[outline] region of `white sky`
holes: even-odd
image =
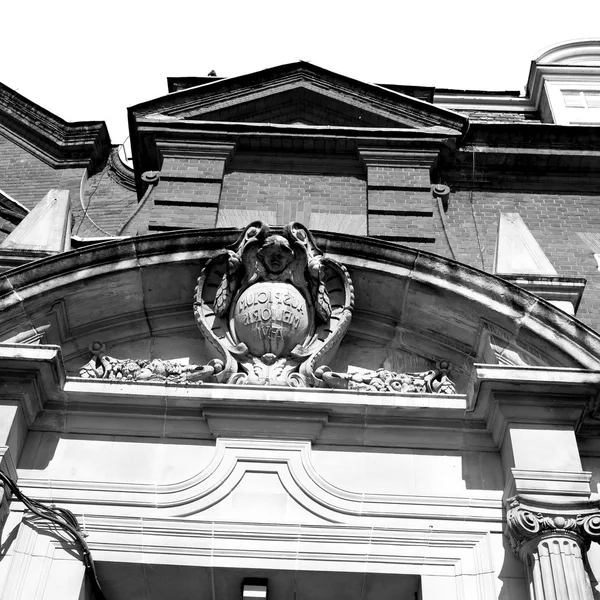
[[[600,38],[600,0],[545,1],[519,0],[474,1],[378,0],[351,1],[305,0],[293,3],[282,0],[219,0],[145,2],[126,0],[102,0],[96,3],[64,0],[24,0],[2,6],[2,56],[0,60],[0,81],[66,120],[106,120],[113,143],[122,143],[127,136],[126,107],[167,93],[166,76],[204,76],[213,68],[219,76],[233,76],[301,59],[367,82],[421,85],[462,89],[524,90],[531,59],[549,45],[577,38]]]

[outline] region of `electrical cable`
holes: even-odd
[[[154,171],[149,171],[142,174],[142,180],[149,184],[142,198],[133,212],[121,227],[116,234],[116,236],[121,236],[123,232],[130,223],[140,211],[142,209],[149,198],[153,190],[159,182],[159,173]]]
[[[86,218],[100,231],[108,236],[113,236],[101,227],[89,216],[88,211],[91,205],[91,200],[99,188],[101,182],[108,170],[108,166],[102,173],[93,192],[90,195],[87,206],[84,206],[84,199],[85,189],[88,179],[88,172],[87,167],[84,171],[80,184],[80,193],[79,195],[81,207],[84,212],[83,217],[80,221],[75,235],[78,233],[84,219]]]
[[[53,523],[59,527],[72,537],[73,541],[79,545],[81,549],[85,571],[93,588],[94,598],[97,600],[106,600],[98,580],[94,562],[83,532],[81,527],[74,514],[70,511],[66,509],[55,507],[50,507],[23,494],[15,482],[0,470],[0,480],[4,485],[18,500],[24,504],[26,508],[39,517]]]
[[[437,200],[437,204],[443,231],[450,251],[453,259],[457,260],[455,251],[452,246],[448,231],[444,214],[442,199],[438,197]]]
[[[469,200],[473,219],[480,257],[482,268],[485,272],[485,266],[483,254],[483,250],[478,229],[477,222],[475,214],[473,198],[473,194],[475,175],[475,149],[473,146],[472,151],[472,174],[471,187],[469,193]]]

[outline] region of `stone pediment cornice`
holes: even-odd
[[[110,139],[106,125],[103,121],[90,121],[69,123],[17,93],[8,87],[0,83],[0,134],[6,137],[54,168],[65,168],[90,167],[92,171],[99,169],[105,162],[110,151]]]
[[[284,116],[290,99],[304,98],[335,113],[345,121],[351,121],[358,127],[375,123],[381,126],[396,126],[415,127],[444,126],[463,132],[467,129],[468,118],[454,112],[380,86],[365,83],[304,62],[298,62],[279,66],[250,74],[216,81],[170,94],[130,108],[130,113],[137,116],[156,114],[181,119],[191,119],[229,121],[257,121],[257,115],[278,107]],[[275,111],[270,117],[272,122],[280,122]],[[340,123],[323,120],[323,125],[339,125]]]

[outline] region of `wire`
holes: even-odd
[[[473,197],[473,193],[475,176],[475,149],[473,146],[472,151],[472,178],[471,185],[469,193],[469,199],[475,230],[479,251],[482,268],[485,272],[485,267],[483,255],[483,250],[478,229],[477,222],[475,214]]]
[[[98,580],[94,562],[83,532],[81,527],[74,514],[70,511],[66,509],[55,507],[50,507],[23,494],[17,486],[16,482],[0,471],[0,480],[10,491],[15,497],[25,505],[25,507],[39,517],[53,523],[69,534],[72,538],[81,548],[85,571],[93,588],[94,596],[97,600],[106,600]]]
[[[84,189],[88,179],[88,171],[86,167],[83,174],[80,185],[80,203],[84,213],[83,217],[79,223],[76,233],[78,233],[84,219],[87,218],[98,230],[107,235],[112,237],[112,234],[108,232],[95,223],[95,221],[89,216],[88,211],[91,205],[91,200],[99,188],[101,182],[108,170],[107,166],[102,173],[93,192],[90,195],[87,206],[84,206]]]
[[[453,259],[456,260],[456,254],[452,246],[447,228],[442,201],[442,199],[438,197],[437,200],[438,211],[439,211],[443,231],[450,251]]]
[[[159,180],[157,172],[147,172],[142,175],[142,179],[148,173],[152,174],[146,179],[149,184],[142,198],[135,209],[125,222],[120,228],[116,234],[116,236],[121,236],[123,232],[131,222],[144,206],[151,194],[153,190],[157,185]]]

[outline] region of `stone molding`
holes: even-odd
[[[110,152],[110,140],[106,124],[102,121],[91,121],[68,123],[4,85],[0,83],[0,111],[2,115],[0,132],[12,141],[54,168],[66,168],[89,167],[92,172],[99,170],[105,163]]]
[[[37,477],[35,472],[22,471],[19,483],[24,493],[40,500],[76,504],[83,513],[112,514],[117,506],[122,517],[141,518],[185,518],[212,520],[211,512],[221,502],[225,501],[247,474],[262,474],[276,476],[285,494],[299,507],[299,515],[308,525],[316,521],[364,527],[391,527],[397,519],[424,519],[459,520],[465,530],[485,530],[500,534],[502,530],[502,504],[500,492],[489,491],[462,496],[438,496],[378,494],[341,489],[323,478],[313,464],[311,443],[307,441],[218,438],[211,462],[195,475],[183,481],[167,484],[146,484],[61,480]],[[234,521],[238,519],[230,510],[228,520]]]
[[[506,498],[519,494],[525,495],[536,494],[590,498],[590,484],[592,473],[584,471],[564,471],[519,469],[511,468],[511,476],[506,483],[505,494]]]
[[[554,277],[520,274],[509,275],[503,274],[498,274],[498,276],[525,289],[530,292],[539,296],[551,303],[558,302],[567,302],[572,304],[574,313],[578,310],[585,288],[587,280],[583,278],[569,277]]]
[[[107,169],[108,176],[121,186],[131,191],[135,191],[135,175],[133,169],[127,165],[121,160],[119,148],[113,148],[110,153],[108,158]]]
[[[430,149],[426,148],[416,147],[412,148],[408,146],[404,149],[401,145],[397,148],[360,146],[357,149],[361,162],[368,168],[373,167],[402,168],[419,168],[428,169],[432,167],[437,159],[442,144],[436,148],[434,147]],[[426,185],[425,189],[429,191],[430,187]]]
[[[9,446],[0,446],[0,470],[14,481],[17,481],[18,476],[13,456]],[[2,533],[3,527],[10,512],[10,493],[9,495],[1,482],[0,484],[0,534]]]
[[[1,343],[0,348],[0,380],[2,384],[0,388],[0,404],[4,401],[19,402],[27,425],[31,426],[47,400],[61,400],[65,397],[63,390],[66,378],[61,352],[58,346],[33,345],[25,344]]]
[[[581,419],[586,408],[590,407],[597,398],[600,385],[600,371],[575,368],[553,367],[536,367],[509,365],[479,364],[475,362],[473,376],[473,391],[470,395],[470,410],[485,409],[485,419],[488,427],[498,444],[503,439],[507,426],[513,423],[551,423],[555,425],[576,426]],[[552,411],[546,411],[546,405],[552,404]]]
[[[319,233],[316,237],[318,244],[327,249],[327,254],[354,271],[384,273],[399,281],[409,281],[438,289],[440,293],[485,309],[487,315],[493,315],[496,322],[519,323],[519,329],[509,331],[518,347],[522,339],[528,347],[535,343],[539,353],[539,361],[596,369],[600,366],[600,337],[579,322],[551,306],[539,301],[523,290],[500,279],[446,259],[378,240]],[[232,231],[204,230],[200,236],[197,231],[172,232],[104,243],[38,261],[0,277],[1,331],[12,332],[25,315],[31,314],[32,303],[41,304],[49,294],[64,295],[75,280],[82,283],[98,277],[106,277],[107,283],[119,274],[164,266],[176,268],[202,264],[222,247],[235,241],[237,233]],[[102,326],[108,326],[118,334],[129,335],[136,315],[130,308],[125,320],[120,312],[110,316]],[[90,311],[88,319],[77,324],[72,336],[87,335],[85,346],[79,344],[79,351],[86,347],[100,323]],[[567,388],[561,381],[568,382],[569,373],[586,373],[577,369],[557,370],[553,384]],[[525,371],[513,366],[514,371],[503,371],[503,379],[516,377],[527,380],[535,370]],[[399,291],[398,304],[404,303],[410,290],[404,288]],[[65,348],[66,356],[71,356],[76,346],[70,341]],[[484,368],[493,379],[498,377],[494,366]],[[584,377],[598,378],[597,371],[588,372]],[[148,314],[140,313],[139,317],[144,323]],[[542,369],[537,377],[546,377]],[[165,307],[166,313],[173,307]]]
[[[47,406],[35,425],[40,430],[85,434],[114,435],[115,428],[124,435],[143,435],[148,437],[211,440],[226,434],[225,427],[241,436],[250,438],[281,437],[284,422],[293,438],[328,444],[357,444],[357,430],[366,440],[359,445],[422,448],[439,447],[432,441],[443,426],[442,446],[453,450],[492,451],[496,448],[485,428],[477,428],[464,435],[457,425],[465,411],[466,399],[464,395],[370,392],[358,394],[354,391],[323,388],[271,388],[264,386],[243,386],[208,383],[198,386],[119,380],[102,380],[69,378],[65,386],[67,400]]]
[[[214,522],[191,519],[180,520],[139,517],[103,516],[93,512],[85,512],[85,529],[90,550],[97,563],[143,563],[147,566],[179,563],[188,567],[235,568],[255,568],[258,560],[265,569],[289,569],[291,565],[300,570],[351,570],[368,573],[413,573],[427,579],[448,581],[445,597],[449,600],[469,600],[476,597],[482,600],[497,600],[497,595],[490,535],[483,526],[473,529],[453,526],[451,530],[443,527],[392,527],[376,528],[323,523],[318,525]],[[72,567],[69,575],[78,586],[83,578],[83,568],[78,557],[67,557],[61,539],[46,527],[27,521],[20,527],[7,579],[0,584],[0,593],[12,600],[28,600],[52,584],[49,575],[54,564],[63,565],[62,574],[67,568],[64,557]],[[36,561],[31,561],[31,547],[37,548]]]
[[[172,139],[164,140],[157,138],[157,145],[163,157],[188,159],[198,158],[206,160],[211,160],[228,162],[234,155],[236,148],[236,143],[217,140],[202,139],[202,140],[189,139],[181,140]]]
[[[221,113],[225,115],[224,121],[234,121],[245,105],[262,101],[264,105],[276,100],[286,91],[296,92],[308,89],[327,106],[340,106],[356,121],[356,110],[364,111],[368,115],[378,116],[390,123],[412,127],[439,125],[452,128],[457,132],[466,131],[469,122],[465,116],[404,94],[393,91],[384,87],[363,82],[303,61],[298,61],[243,75],[214,81],[209,85],[187,89],[139,104],[129,109],[135,117],[158,114],[171,119],[202,119],[204,114]]]

